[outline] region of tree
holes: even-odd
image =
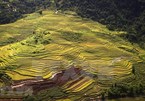
[[[42,12],[44,11],[40,10],[37,12],[41,15],[44,13]]]
[[[135,76],[135,68],[136,67],[132,66],[132,72]]]
[[[50,6],[50,0],[1,0],[0,3],[0,24],[4,24],[13,22],[22,17],[23,17],[23,14],[26,14],[31,13],[37,11],[41,9],[43,9]],[[42,15],[42,12],[39,13]]]

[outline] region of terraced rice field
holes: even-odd
[[[142,55],[145,51],[137,47],[135,48],[132,44],[123,39],[118,36],[120,32],[108,30],[105,26],[93,21],[89,20],[84,20],[77,16],[66,14],[56,14],[52,11],[44,11],[42,16],[36,13],[27,15],[27,17],[21,19],[14,23],[4,25],[0,25],[0,31],[4,28],[10,29],[2,32],[1,37],[2,42],[5,42],[11,37],[17,40],[14,43],[2,45],[0,47],[0,69],[5,71],[14,81],[21,80],[33,79],[37,77],[41,77],[44,79],[50,80],[54,78],[58,74],[62,71],[66,70],[72,66],[76,67],[89,74],[86,75],[82,74],[74,78],[68,79],[59,87],[68,93],[70,93],[70,97],[75,93],[79,93],[83,92],[87,95],[92,94],[99,94],[102,90],[106,89],[119,79],[129,77],[127,76],[132,75],[132,66],[134,61],[141,61],[137,54]],[[67,75],[66,76],[66,80],[68,75],[66,71],[63,76]],[[134,54],[134,49],[139,51]],[[69,72],[72,77],[74,72]],[[62,78],[57,78],[61,83]]]

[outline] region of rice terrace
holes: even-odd
[[[76,12],[67,10],[62,12],[60,11],[56,12],[52,9],[46,9],[38,12],[34,12],[29,14],[24,14],[22,18],[20,18],[16,21],[9,23],[0,25],[0,101],[116,101],[108,99],[113,99],[127,97],[141,97],[140,101],[145,101],[144,97],[145,91],[145,49],[141,47],[138,43],[134,43],[122,37],[127,35],[127,31],[114,30],[110,30],[106,25],[88,18],[84,18],[78,15]],[[118,100],[121,101],[126,101],[124,100]]]

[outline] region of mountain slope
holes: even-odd
[[[61,73],[62,77],[56,79],[63,82],[59,87],[61,94],[54,97],[59,98],[64,97],[64,92],[72,99],[79,99],[82,97],[89,95],[99,95],[102,91],[106,90],[115,83],[121,81],[134,75],[132,72],[133,70],[133,65],[138,62],[142,62],[145,54],[145,51],[141,49],[137,46],[133,46],[132,44],[125,40],[119,37],[120,34],[125,34],[125,32],[110,31],[105,26],[93,21],[87,19],[83,19],[78,16],[72,12],[65,12],[68,14],[56,14],[52,11],[43,11],[43,15],[36,13],[30,14],[14,23],[4,25],[0,25],[1,42],[3,43],[0,48],[0,69],[12,78],[13,85],[15,88],[15,82],[20,81],[30,80],[39,77],[43,77],[43,79],[51,80],[53,81],[58,74]],[[72,66],[79,69],[82,73],[77,74],[75,68],[73,71],[71,68]],[[41,91],[45,93],[53,90],[53,88],[56,89],[56,86],[50,88],[48,86],[48,91]],[[15,40],[12,42],[7,42],[10,38]],[[47,95],[49,100],[53,94]],[[43,98],[44,94],[38,94]],[[85,95],[80,95],[84,93]],[[17,83],[21,84],[22,82]],[[74,76],[74,74],[78,76]],[[66,77],[70,76],[70,78]],[[62,95],[61,89],[63,93]]]

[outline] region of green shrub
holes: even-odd
[[[27,96],[23,98],[23,101],[41,101],[39,100],[34,96],[33,95],[31,96]]]
[[[144,89],[145,91],[144,87],[145,88],[142,84],[136,84],[132,85],[126,84],[116,84],[116,86],[112,86],[108,91],[108,97],[111,98],[128,97],[126,96],[128,96],[132,97],[140,95],[144,95]]]
[[[63,38],[69,41],[75,42],[79,42],[82,41],[82,33],[78,33],[70,32],[63,32],[61,33]]]

